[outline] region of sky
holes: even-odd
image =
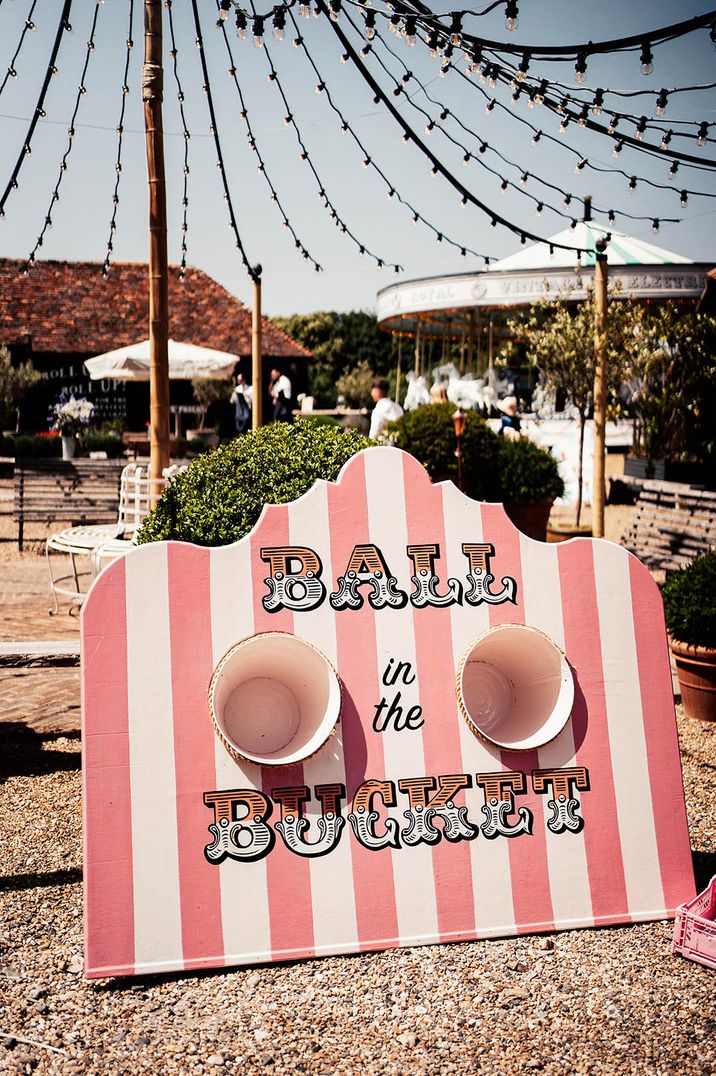
[[[479,254],[498,259],[519,249],[520,239],[473,206],[461,207],[459,195],[402,136],[402,132],[350,62],[341,63],[342,46],[325,18],[295,19],[334,102],[388,178],[388,185],[364,163],[362,154],[331,109],[302,50],[291,46],[296,35],[289,18],[285,40],[275,43],[268,23],[264,49],[239,40],[231,20],[229,37],[249,119],[269,176],[296,234],[324,270],[318,274],[294,247],[249,145],[223,39],[216,27],[216,0],[199,0],[205,49],[227,177],[241,237],[251,264],[263,265],[263,312],[279,316],[321,310],[374,309],[377,290],[397,281],[482,269],[482,259],[447,246],[388,195],[391,185],[442,233]],[[400,61],[376,42],[374,52],[400,78],[408,64],[410,96],[392,97],[393,83],[371,55],[365,60],[403,115],[443,162],[482,202],[518,226],[545,238],[570,225],[548,206],[581,216],[578,200],[591,193],[595,205],[647,216],[646,222],[618,218],[614,227],[699,261],[716,261],[716,171],[681,167],[674,183],[667,183],[668,163],[625,147],[618,160],[612,158],[613,140],[572,125],[559,137],[559,118],[543,107],[486,111],[482,92],[454,73],[439,78],[439,62],[383,29],[381,35]],[[96,36],[59,198],[38,257],[104,261],[111,216],[130,0],[104,0],[99,9]],[[173,0],[178,63],[189,133],[187,261],[210,274],[248,304],[252,287],[231,232],[210,127],[190,0]],[[70,33],[65,34],[41,120],[0,224],[0,256],[23,258],[31,251],[48,213],[77,92],[95,5],[94,0],[73,0]],[[596,5],[592,0],[520,0],[518,30],[508,35],[502,10],[464,22],[473,33],[523,44],[565,44],[637,34],[708,11],[708,4],[669,0]],[[142,2],[136,0],[113,260],[145,261],[148,250],[146,168],[141,97]],[[31,30],[0,95],[0,192],[5,188],[34,109],[61,9],[60,0],[35,0]],[[716,82],[716,54],[704,29],[654,50],[654,74],[642,76],[638,52],[590,60],[585,85],[629,92]],[[170,261],[180,261],[184,144],[164,10],[165,78],[164,115]],[[0,86],[33,0],[0,0]],[[672,95],[663,124],[684,120],[716,123],[716,90]],[[666,183],[671,190],[653,190],[640,182],[632,195],[625,177],[586,168],[575,174],[576,156],[542,138],[536,146],[517,114],[586,156],[590,163]],[[495,177],[451,143],[437,127],[425,137],[425,121],[416,104],[437,118],[443,104],[451,113],[443,127],[474,150],[482,139],[491,147],[482,158],[501,174]],[[275,82],[269,81],[268,52],[319,180],[302,159],[294,128],[283,123],[286,110]],[[533,61],[530,70],[579,88],[572,65]],[[531,174],[524,188],[545,202],[541,217],[521,190],[501,191],[501,175],[517,182],[523,170]],[[607,98],[613,106],[652,118],[654,98]],[[341,233],[317,194],[322,186],[357,243]],[[560,196],[539,185],[537,175],[574,194],[574,205],[566,210]],[[714,145],[674,140],[672,144],[714,159]],[[403,267],[398,276],[358,252],[361,244],[387,262]],[[678,204],[682,187],[711,194]],[[681,217],[652,234],[651,217]],[[360,41],[342,15],[340,24],[354,43]],[[514,168],[497,159],[492,146],[516,164]],[[507,105],[511,92],[503,88],[494,95]],[[426,102],[416,78],[439,104]]]

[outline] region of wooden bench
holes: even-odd
[[[667,571],[683,568],[696,557],[716,547],[716,493],[692,486],[660,481],[646,481],[642,486],[630,524],[622,539],[622,543],[642,560],[649,568]]]
[[[120,460],[99,460],[81,459],[66,461],[55,459],[20,459],[15,460],[13,516],[18,526],[18,548],[22,551],[25,522],[66,522],[69,526],[87,523],[110,523],[116,521],[120,487],[120,477],[125,463]]]

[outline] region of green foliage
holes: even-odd
[[[336,382],[346,369],[350,370],[364,362],[379,376],[386,376],[397,362],[397,344],[393,337],[381,331],[374,315],[366,311],[336,312],[319,311],[311,314],[272,318],[273,322],[290,336],[312,351],[315,360],[309,366],[310,390],[320,407],[333,407],[336,399]]]
[[[673,638],[686,644],[716,648],[716,552],[710,552],[696,559],[686,568],[669,576],[662,590],[667,628]]]
[[[257,521],[264,504],[280,504],[296,499],[310,489],[317,479],[335,480],[343,464],[355,453],[371,445],[371,441],[353,430],[344,431],[301,418],[293,424],[275,423],[244,435],[197,459],[171,483],[139,532],[139,543],[170,539],[190,542],[205,546],[221,546],[237,541],[251,530]]]
[[[434,481],[450,479],[457,483],[456,443],[452,416],[456,408],[452,403],[423,406],[407,413],[401,418],[387,427],[387,434],[395,445],[411,453],[423,464]],[[474,498],[484,500],[498,500],[497,474],[500,439],[475,412],[467,412],[463,441],[463,485],[465,493]]]
[[[551,454],[525,438],[514,440],[503,439],[500,446],[498,469],[501,499],[506,502],[521,503],[533,503],[543,501],[553,501],[564,494],[564,484],[559,472],[557,461]]]
[[[716,318],[671,304],[665,307],[641,307],[628,348],[630,368],[627,377],[631,409],[635,417],[635,451],[652,459],[716,461]]]
[[[10,352],[8,348],[0,345],[0,430],[11,420],[15,426],[17,419],[17,408],[29,391],[33,387],[41,380],[41,374],[34,367],[30,360],[16,365],[12,365]]]
[[[103,433],[99,431],[89,430],[81,432],[79,436],[82,454],[87,456],[91,452],[104,451],[110,459],[121,457],[124,451],[124,445],[120,436],[112,433]]]
[[[20,458],[49,458],[60,457],[62,453],[61,439],[59,433],[46,436],[24,435],[0,435],[0,456]]]
[[[353,408],[361,408],[369,406],[371,402],[371,389],[375,376],[369,364],[361,359],[353,369],[344,369],[343,374],[336,381],[335,388],[338,394],[343,396],[347,405]]]

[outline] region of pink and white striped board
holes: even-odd
[[[108,566],[95,583],[82,610],[83,737],[86,975],[98,977],[235,965],[671,917],[694,888],[661,599],[646,569],[621,547],[598,539],[546,545],[520,535],[499,505],[471,501],[449,483],[433,485],[415,459],[393,448],[372,448],[350,460],[336,483],[320,483],[292,504],[267,507],[251,534],[232,546],[210,549],[169,542],[140,547]],[[288,766],[258,766],[230,755],[210,718],[207,691],[221,657],[239,640],[268,631],[294,634],[320,650],[337,670],[343,689],[342,713],[334,734],[314,756]],[[455,680],[459,660],[476,636],[501,624],[526,624],[546,634],[566,654],[575,684],[574,706],[560,735],[534,750],[504,750],[475,735],[457,706]],[[280,567],[299,574],[309,559],[322,586],[280,586]],[[394,583],[382,588],[369,578],[377,555]],[[475,577],[475,549],[489,553],[478,586]],[[222,826],[234,835],[221,844]]]

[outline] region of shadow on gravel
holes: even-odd
[[[78,867],[42,873],[30,873],[4,876],[0,876],[0,892],[5,892],[46,887],[74,884],[82,881],[82,868]]]
[[[19,723],[2,723],[0,727],[0,782],[12,776],[27,776],[45,774],[63,771],[75,771],[81,769],[80,732],[51,732],[39,733]],[[77,751],[53,750],[42,746],[58,738],[77,740]]]
[[[714,875],[716,875],[716,852],[708,852],[692,850],[692,855],[697,893],[704,890]]]

